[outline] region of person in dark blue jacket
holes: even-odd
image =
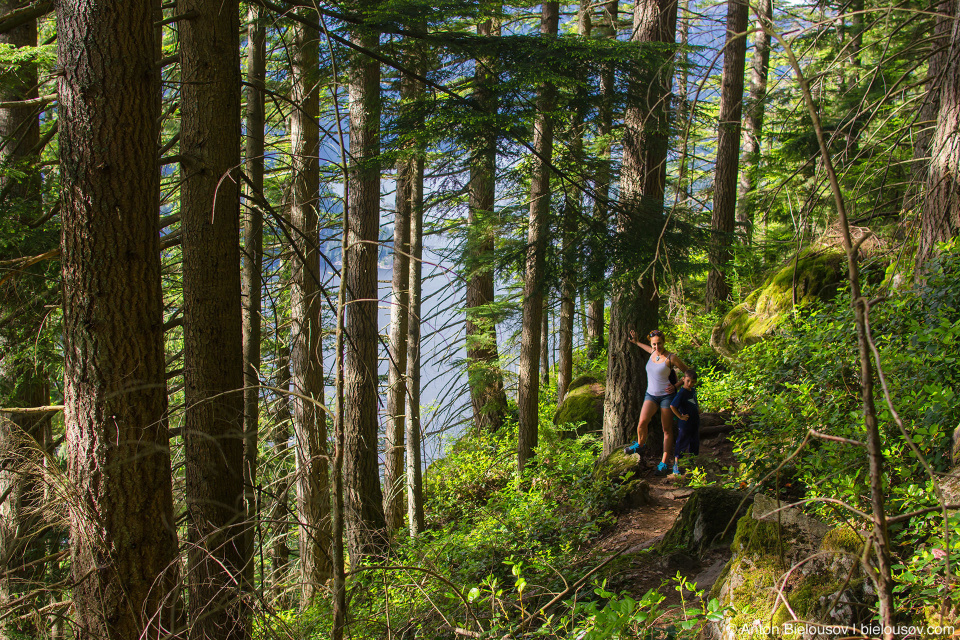
[[[675,451],[674,474],[680,474],[678,461],[683,453],[698,455],[700,442],[699,435],[700,418],[696,392],[697,374],[692,368],[683,373],[682,387],[678,390],[671,403],[670,408],[679,420]]]

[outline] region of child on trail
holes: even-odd
[[[678,462],[683,453],[699,454],[699,427],[700,419],[696,391],[697,373],[692,369],[687,369],[682,379],[682,387],[678,390],[671,403],[670,407],[673,413],[679,420],[675,454],[676,456],[673,471],[675,475],[680,473]]]

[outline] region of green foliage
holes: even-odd
[[[729,484],[743,487],[765,481],[764,489],[786,498],[812,500],[806,507],[824,521],[842,524],[850,514],[825,500],[838,500],[867,513],[871,508],[864,487],[869,484],[868,462],[862,447],[814,438],[798,450],[810,430],[859,442],[865,441],[857,353],[857,337],[848,294],[842,291],[835,301],[816,304],[785,323],[779,333],[740,351],[727,372],[716,370],[702,379],[698,394],[704,408],[750,411],[750,427],[733,435],[738,466],[730,471]],[[951,435],[960,422],[960,400],[954,390],[960,385],[960,364],[954,352],[960,337],[960,278],[960,249],[947,245],[921,282],[871,308],[870,321],[885,384],[906,432],[902,434],[878,383],[875,396],[885,457],[884,481],[888,513],[904,513],[936,506],[935,492],[920,455],[935,473],[943,473],[950,467]],[[943,560],[946,544],[941,513],[934,511],[891,527],[898,567],[898,588],[904,616],[920,616],[923,603],[949,595]],[[869,298],[889,294],[867,274],[864,295]],[[773,473],[787,457],[795,453],[788,465]],[[950,549],[960,542],[951,536]]]
[[[618,496],[593,479],[592,468],[601,446],[596,437],[584,436],[575,440],[561,439],[551,424],[554,405],[543,402],[541,406],[541,436],[535,464],[519,478],[516,469],[516,425],[512,420],[496,433],[471,434],[457,441],[445,457],[431,465],[425,479],[426,504],[429,532],[424,538],[435,542],[419,542],[414,548],[448,569],[445,575],[456,581],[479,582],[490,573],[501,579],[506,577],[502,563],[510,555],[524,561],[550,562],[578,551],[591,536],[595,535]]]

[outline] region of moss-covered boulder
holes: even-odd
[[[626,454],[621,447],[598,460],[594,469],[594,478],[598,480],[610,479],[615,480],[626,477],[630,474],[630,477],[636,477],[641,470],[641,463],[640,456],[635,454]]]
[[[590,376],[580,376],[571,384],[563,401],[557,409],[553,421],[557,425],[567,434],[571,437],[583,435],[587,433],[601,433],[603,424],[604,387],[596,377]]]
[[[819,299],[825,300],[835,296],[839,284],[845,277],[845,259],[840,247],[827,247],[802,251],[796,262],[792,260],[768,278],[762,286],[751,293],[743,303],[730,310],[713,332],[711,339],[712,346],[723,354],[731,355],[744,346],[756,342],[775,331],[784,318],[792,312],[794,301],[794,282],[796,286],[796,301],[800,307]]]
[[[718,599],[722,605],[732,607],[732,614],[720,622],[710,622],[704,630],[704,638],[714,640],[735,640],[767,636],[792,639],[815,640],[823,626],[859,624],[868,613],[873,598],[871,588],[859,569],[858,556],[862,552],[863,536],[848,527],[830,530],[826,525],[791,510],[777,511],[781,503],[768,499],[762,499],[751,507],[748,514],[739,520],[731,547],[732,557],[709,595]],[[778,595],[780,592],[789,604],[789,610]],[[784,578],[792,567],[790,580]]]
[[[672,528],[665,535],[659,546],[664,551],[681,549],[696,556],[702,556],[711,546],[727,546],[732,542],[736,529],[735,522],[746,513],[747,505],[743,504],[744,493],[716,487],[702,487],[695,490],[686,501]]]
[[[651,500],[649,484],[638,476],[641,469],[641,461],[639,456],[635,454],[627,454],[619,448],[597,461],[593,474],[595,482],[608,483],[616,489],[620,497],[617,511],[621,512],[634,508],[650,504]]]

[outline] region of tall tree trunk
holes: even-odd
[[[265,74],[266,54],[266,32],[261,8],[251,3],[248,7],[245,169],[250,184],[243,220],[244,245],[242,279],[243,316],[244,398],[244,484],[246,496],[246,557],[254,557],[255,531],[254,523],[257,513],[257,482],[261,348],[261,278],[263,259],[263,218],[256,200],[263,191],[264,181]],[[253,562],[248,562],[246,566],[244,585],[252,592],[255,578]]]
[[[756,204],[754,200],[760,160],[763,122],[769,64],[771,37],[767,30],[772,24],[773,15],[772,0],[761,0],[760,28],[755,34],[749,89],[749,99],[744,120],[745,134],[740,165],[738,199],[737,203],[736,224],[742,231],[746,246],[752,245]]]
[[[937,12],[933,35],[930,41],[931,50],[928,56],[928,67],[925,82],[926,86],[924,98],[919,111],[913,154],[912,172],[913,178],[906,190],[903,207],[904,211],[910,211],[922,204],[921,192],[929,170],[929,154],[939,110],[941,85],[945,79],[941,77],[947,63],[953,20],[955,0],[943,0],[935,7]]]
[[[749,14],[749,6],[746,0],[728,0],[728,8],[719,118],[717,152],[715,171],[713,208],[711,226],[710,266],[705,293],[705,301],[708,309],[718,308],[727,302],[731,293],[727,275],[732,259],[731,249],[735,219],[744,76],[746,53],[746,36]]]
[[[240,116],[239,9],[237,0],[178,0],[177,12],[196,16],[179,22],[181,62],[181,197],[184,316],[186,486],[190,550],[188,554],[191,637],[207,640],[243,639],[249,637],[249,614],[242,597],[242,579],[246,563],[244,490],[243,483],[243,367],[239,245],[239,191],[237,181],[226,176],[240,167]]]
[[[401,528],[404,522],[404,498],[406,494],[405,466],[406,404],[408,392],[407,371],[410,309],[411,247],[411,219],[414,209],[422,198],[422,173],[417,172],[420,165],[420,150],[415,142],[406,142],[397,165],[396,196],[396,210],[394,234],[393,291],[391,315],[387,410],[387,450],[385,456],[384,481],[385,517],[389,531],[393,532]],[[420,109],[416,105],[423,92],[422,84],[403,74],[399,82],[400,96],[404,104],[414,104],[413,109]],[[423,66],[420,48],[411,38],[405,44],[404,58],[406,67],[420,71]]]
[[[348,213],[349,270],[343,284],[347,293],[345,325],[345,370],[344,475],[348,549],[353,563],[382,549],[386,539],[383,501],[378,472],[377,376],[377,325],[380,174],[379,158],[380,92],[380,70],[378,62],[358,53],[352,61],[350,72],[350,149],[353,160],[350,170],[350,202]],[[366,50],[378,49],[378,35],[364,31],[353,34],[353,41]]]
[[[384,512],[388,531],[393,532],[403,526],[405,486],[404,443],[406,424],[406,398],[407,346],[409,321],[410,229],[412,178],[409,158],[401,158],[397,165],[395,222],[391,313],[386,414],[387,429],[384,462]],[[401,81],[401,96],[405,97],[404,85],[410,81],[404,77]]]
[[[671,48],[654,67],[657,71],[653,78],[630,78],[625,116],[623,163],[620,181],[621,203],[617,218],[618,246],[638,246],[643,250],[629,261],[644,270],[653,258],[656,242],[665,220],[663,213],[669,131],[668,103],[673,75],[671,61],[673,52]],[[634,327],[641,336],[656,327],[659,320],[659,293],[649,271],[641,279],[631,278],[615,288],[612,296],[603,433],[603,451],[608,453],[626,442],[628,433],[635,429],[642,404],[646,378],[643,357],[627,343],[628,331]],[[636,3],[632,38],[635,42],[675,44],[677,19],[676,0],[645,0]],[[627,271],[621,262],[614,270],[614,282],[623,280]]]
[[[920,218],[920,234],[917,255],[917,265],[920,269],[935,253],[937,243],[949,240],[960,232],[960,19],[960,4],[953,2],[952,7],[954,18],[939,91],[939,107],[936,126],[930,146],[930,157],[924,204]]]
[[[167,609],[177,583],[177,541],[173,507],[166,392],[160,259],[158,138],[161,94],[158,44],[154,24],[159,2],[138,0],[107,4],[88,0],[72,0],[57,5],[60,133],[65,409],[68,475],[77,499],[69,507],[73,583],[72,590],[77,638],[122,639],[162,635],[171,630]],[[234,314],[239,325],[239,303]]]
[[[412,161],[410,240],[410,314],[407,344],[408,351],[406,376],[408,388],[408,406],[406,418],[406,477],[408,524],[410,535],[415,537],[425,530],[425,519],[421,461],[422,436],[420,406],[421,368],[421,337],[423,217],[424,151],[421,147]]]
[[[598,137],[602,140],[603,150],[595,178],[596,197],[593,210],[595,231],[592,235],[595,239],[591,248],[591,291],[587,314],[588,344],[588,357],[592,360],[599,355],[604,346],[605,326],[604,308],[605,304],[602,283],[606,276],[605,243],[600,239],[605,238],[608,224],[612,155],[613,107],[615,95],[615,83],[614,70],[608,66],[600,72],[600,104],[598,116]],[[602,5],[603,18],[598,29],[603,31],[603,37],[616,40],[618,33],[619,0],[612,0]]]
[[[537,107],[533,144],[535,153],[532,179],[524,282],[518,404],[519,414],[518,467],[522,472],[538,444],[538,405],[540,381],[538,375],[542,334],[543,304],[545,295],[544,284],[546,246],[549,229],[550,181],[550,164],[553,147],[553,125],[552,114],[556,98],[556,87],[546,81],[538,90]],[[559,19],[559,2],[543,2],[540,31],[542,36],[555,37],[558,31]]]
[[[291,258],[291,345],[290,358],[292,389],[296,395],[291,396],[297,460],[296,489],[299,531],[301,606],[308,607],[317,596],[322,584],[331,576],[330,553],[330,507],[326,415],[324,409],[324,393],[319,260],[319,81],[319,32],[314,29],[296,23],[292,28],[291,65],[293,110],[290,121],[292,190],[290,220],[295,251]]]
[[[558,321],[558,334],[559,340],[557,360],[557,403],[562,402],[572,379],[574,315],[577,286],[577,272],[580,262],[576,253],[579,244],[575,236],[582,211],[582,191],[575,185],[566,184],[561,236],[562,244],[562,280],[559,293],[560,297],[560,307]],[[577,91],[578,103],[571,117],[570,136],[568,147],[571,160],[575,166],[581,166],[583,162],[583,144],[585,109],[582,105],[586,98],[586,90],[582,88]],[[592,30],[589,2],[583,2],[580,8],[578,18],[578,30],[580,38],[589,38]]]
[[[500,367],[496,333],[497,316],[493,309],[495,301],[494,268],[494,250],[497,231],[495,214],[496,164],[497,127],[485,125],[477,137],[479,143],[472,151],[473,158],[470,164],[468,231],[464,260],[467,281],[466,298],[466,341],[468,368],[468,375],[475,428],[479,430],[497,431],[503,424],[507,405],[502,372]],[[497,74],[493,56],[477,59],[474,77],[474,101],[485,113],[495,116],[498,108],[496,92]],[[481,36],[499,36],[499,17],[481,22],[476,29]]]
[[[271,573],[270,582],[273,599],[279,609],[288,607],[286,595],[289,568],[288,519],[290,515],[288,499],[290,481],[286,469],[286,463],[290,433],[289,425],[292,419],[289,396],[284,393],[277,396],[274,420],[273,441],[275,450],[274,456],[280,470],[277,484],[273,492],[275,497],[271,515],[273,539],[271,551]],[[283,390],[288,390],[290,386],[290,350],[285,338],[278,341],[278,361],[276,387]]]

